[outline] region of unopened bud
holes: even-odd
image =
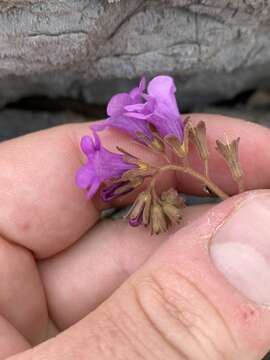
[[[127,215],[129,219],[129,224],[133,226],[138,226],[143,223],[144,225],[148,225],[149,224],[150,212],[151,202],[152,198],[150,193],[148,192],[141,192],[130,209]]]
[[[162,192],[161,196],[161,200],[164,202],[168,203],[175,206],[179,208],[183,208],[185,205],[184,200],[178,193],[175,189],[171,188],[169,190]]]
[[[170,220],[171,224],[179,224],[183,214],[182,213],[182,209],[180,209],[175,206],[165,202],[161,204],[164,212],[168,218]]]
[[[168,226],[163,209],[162,208],[158,203],[154,203],[151,207],[150,222],[151,230],[151,234],[159,234],[159,233],[167,231]]]

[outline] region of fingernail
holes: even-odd
[[[210,253],[213,261],[218,270],[223,273],[226,279],[245,296],[251,300],[261,305],[270,305],[270,192],[263,195],[252,195],[252,197],[247,199],[236,209],[232,213],[218,229],[213,238],[210,247]]]

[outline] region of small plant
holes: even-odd
[[[157,76],[149,82],[146,93],[146,85],[144,77],[140,82],[139,86],[133,89],[128,93],[121,93],[112,97],[107,107],[108,119],[101,124],[92,126],[93,137],[85,136],[81,139],[81,148],[88,160],[79,170],[76,175],[76,182],[79,187],[87,190],[87,197],[92,198],[103,184],[100,195],[104,202],[108,202],[125,195],[136,189],[142,189],[127,214],[131,227],[140,225],[149,226],[152,234],[158,234],[166,231],[170,225],[177,224],[182,220],[184,201],[175,189],[171,188],[159,194],[156,188],[156,182],[159,176],[167,171],[172,171],[188,174],[201,182],[205,191],[224,199],[228,198],[227,194],[210,179],[208,169],[209,153],[207,143],[206,125],[202,120],[194,126],[189,118],[183,119],[179,112],[175,96],[176,87],[172,78],[168,76]],[[98,133],[108,128],[116,128],[129,134],[135,141],[146,149],[159,155],[164,160],[162,165],[158,167],[117,146],[118,153],[109,152],[101,143]],[[239,186],[239,192],[243,191],[243,174],[238,157],[239,138],[230,142],[226,139],[226,143],[216,140],[217,150],[228,164],[233,178]],[[190,143],[194,144],[204,165],[204,173],[199,173],[189,165],[188,158]]]

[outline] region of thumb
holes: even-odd
[[[66,360],[91,358],[96,359],[167,359],[215,360],[230,359],[260,360],[266,353],[270,346],[270,191],[257,191],[239,195],[226,201],[211,209],[207,214],[171,236],[140,270],[136,273],[105,302],[100,307],[74,326],[62,333],[59,337],[21,355],[15,356],[14,360],[24,360],[33,355],[34,360],[47,358],[62,359],[64,354]]]
[[[213,208],[196,222],[175,234],[151,260],[140,274],[131,280],[136,293],[137,302],[152,325],[169,345],[185,359],[260,359],[266,354],[270,347],[270,201],[270,191],[257,191],[235,197]]]

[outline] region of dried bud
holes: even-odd
[[[178,192],[175,189],[171,188],[161,194],[161,205],[165,214],[172,224],[178,224],[180,221],[182,217],[182,210],[185,205],[184,200],[183,198],[179,196]]]
[[[178,193],[175,189],[171,188],[169,190],[162,192],[161,197],[162,202],[166,202],[166,203],[170,204],[179,208],[183,208],[185,205],[184,200]]]
[[[130,209],[127,215],[129,219],[129,224],[133,226],[138,226],[143,223],[145,226],[149,224],[150,210],[152,198],[150,193],[148,192],[141,192]]]
[[[207,145],[206,128],[204,121],[200,121],[195,127],[191,127],[189,135],[191,140],[195,145],[201,158],[203,161],[207,161],[208,159],[209,154]]]
[[[162,202],[162,207],[164,212],[172,224],[179,224],[183,214],[181,209],[171,204],[166,202]]]
[[[138,178],[134,178],[129,181],[118,181],[107,187],[101,192],[101,197],[104,202],[109,202],[119,197],[127,194],[132,191],[143,183],[143,178],[141,177],[136,177]]]
[[[154,203],[151,207],[150,222],[151,230],[151,234],[156,234],[156,235],[162,232],[166,232],[168,228],[168,226],[164,212],[162,208],[158,203]]]
[[[239,161],[238,154],[238,150],[240,138],[239,136],[238,138],[234,140],[230,143],[227,140],[227,143],[225,144],[218,140],[216,142],[217,146],[217,150],[223,157],[229,166],[230,169],[232,174],[233,179],[238,183],[240,189],[242,186],[243,172]]]

